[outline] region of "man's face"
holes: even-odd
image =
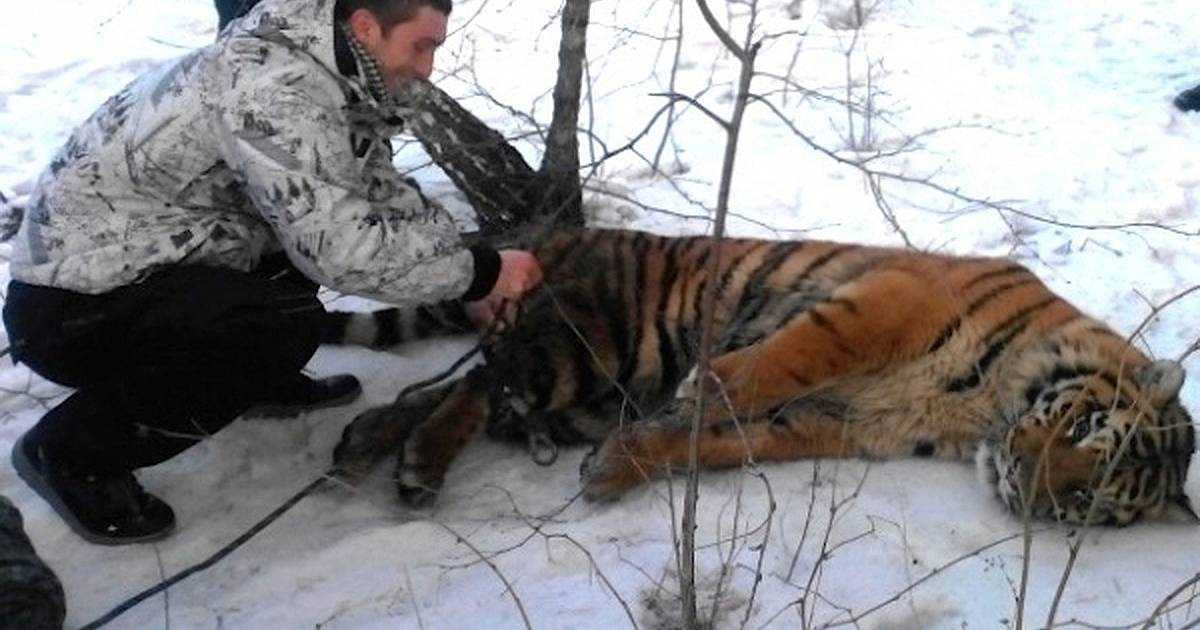
[[[360,40],[377,61],[387,87],[392,90],[415,78],[428,79],[431,75],[435,52],[445,39],[447,28],[447,16],[429,6],[420,6],[411,20],[397,24],[385,33],[378,25],[371,37],[366,37],[367,41]]]

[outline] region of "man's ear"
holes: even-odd
[[[382,26],[374,14],[369,9],[361,8],[354,11],[349,17],[348,22],[351,33],[359,44],[369,53],[374,53],[383,37],[383,31]]]

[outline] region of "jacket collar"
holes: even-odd
[[[337,41],[345,42],[350,52],[355,65],[355,73],[370,95],[380,104],[390,104],[394,99],[391,92],[387,87],[383,79],[377,60],[364,49],[354,36],[347,24],[339,24],[335,36]]]
[[[376,62],[335,22],[334,9],[336,0],[263,0],[246,15],[221,33],[220,38],[233,37],[255,37],[277,42],[307,54],[333,74],[345,79],[345,85],[354,96],[349,99],[357,103],[359,109],[377,108],[379,117],[390,124],[398,125],[401,113],[394,98],[384,85]]]

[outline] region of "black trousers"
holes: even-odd
[[[325,311],[316,296],[317,286],[295,269],[283,255],[276,255],[250,273],[200,266],[179,266],[156,272],[143,282],[95,296],[12,281],[2,313],[14,357],[43,377],[78,390],[43,416],[30,434],[50,459],[93,472],[130,470],[163,462],[228,424],[257,402],[275,401],[297,377],[320,343]]]

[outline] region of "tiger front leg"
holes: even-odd
[[[409,397],[399,398],[390,404],[369,409],[361,413],[343,429],[342,436],[333,453],[333,474],[342,481],[352,486],[358,485],[387,456],[397,452],[417,424],[424,421],[454,385],[450,384]]]
[[[699,468],[706,469],[736,467],[752,461],[789,461],[804,458],[857,456],[861,449],[843,420],[810,410],[792,409],[744,422],[734,420],[702,421],[699,436]],[[668,412],[653,419],[623,425],[611,433],[580,468],[584,496],[590,500],[614,500],[640,483],[687,469],[691,426],[695,416],[695,407],[678,400]]]
[[[945,288],[929,281],[929,274],[920,270],[887,268],[874,270],[834,291],[829,298],[802,312],[757,343],[722,354],[711,361],[711,372],[703,381],[695,367],[675,392],[679,399],[694,399],[702,386],[710,396],[705,415],[709,421],[731,416],[750,418],[779,407],[839,379],[864,374],[892,363],[919,356],[954,317],[956,302],[945,297]]]
[[[395,477],[399,498],[408,505],[414,507],[425,507],[432,504],[443,484],[445,475],[453,461],[466,446],[485,429],[492,411],[490,387],[492,382],[483,366],[471,371],[466,377],[454,384],[453,388],[423,421],[415,426],[399,451]]]

